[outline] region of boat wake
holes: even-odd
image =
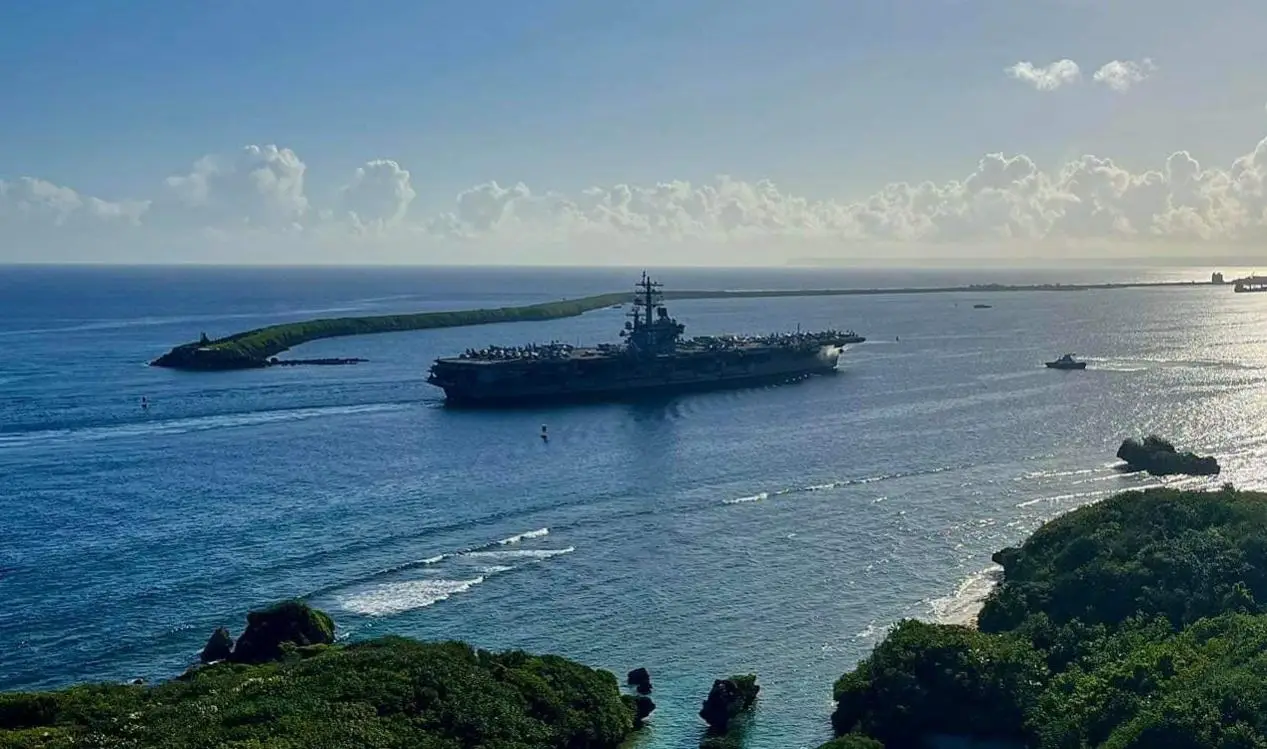
[[[172,418],[149,419],[112,424],[9,432],[0,432],[0,449],[34,447],[121,439],[179,435],[213,430],[248,427],[326,417],[372,414],[409,409],[415,407],[410,402],[386,402],[352,405],[280,409]]]

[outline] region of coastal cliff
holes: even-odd
[[[1267,510],[1267,495],[1226,488],[1206,493],[1158,489],[1121,494],[1053,519],[1019,545],[995,553],[1004,579],[986,600],[976,628],[900,621],[867,657],[835,683],[832,722],[837,737],[820,749],[913,749],[951,747],[1006,749],[1259,749],[1267,746]],[[461,643],[426,643],[392,636],[349,645],[334,644],[334,622],[299,602],[286,602],[252,614],[237,641],[223,627],[212,634],[200,664],[171,682],[153,685],[86,685],[53,692],[0,694],[0,747],[20,749],[79,747],[343,746],[514,749],[616,749],[655,710],[646,669],[634,669],[627,680],[644,695],[622,694],[614,675],[555,656],[485,652]],[[753,704],[757,691],[754,676],[718,680],[699,713],[706,722],[727,727]],[[739,747],[745,743],[742,721],[727,733],[702,731],[701,745]]]
[[[859,666],[836,682],[833,724],[838,735],[871,738],[891,748],[960,745],[1046,749],[1143,749],[1163,746],[1196,749],[1267,746],[1267,571],[1267,495],[1227,489],[1214,492],[1183,492],[1163,489],[1122,494],[1055,519],[1036,531],[1021,547],[1001,550],[994,558],[1004,569],[1003,581],[988,598],[975,628],[902,621]]]
[[[384,747],[520,749],[535,747],[565,749],[615,749],[634,729],[636,698],[621,694],[614,675],[555,656],[537,656],[519,652],[491,653],[457,642],[425,643],[398,637],[385,637],[349,645],[333,645],[334,623],[324,614],[292,600],[250,615],[246,629],[230,648],[225,631],[217,630],[209,643],[223,659],[192,668],[179,678],[158,685],[86,685],[53,692],[0,694],[0,747],[7,749],[69,749],[73,747],[179,747],[189,749],[232,747]]]

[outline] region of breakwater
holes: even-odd
[[[304,343],[327,338],[511,322],[551,320],[577,316],[590,311],[632,302],[634,292],[616,292],[523,306],[376,316],[331,318],[285,323],[247,331],[216,339],[205,339],[177,346],[151,362],[152,366],[195,371],[219,371],[249,369],[301,363],[275,359],[279,354]],[[681,290],[663,292],[665,300],[737,298],[757,298],[999,292],[1069,292],[1152,287],[1189,288],[1209,286],[1209,282],[1165,282],[1019,285],[987,284],[947,287],[876,288],[866,289],[738,290]]]

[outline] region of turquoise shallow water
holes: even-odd
[[[661,403],[488,413],[447,410],[423,379],[430,359],[472,346],[556,339],[588,343],[616,338],[621,313],[604,310],[577,319],[323,341],[298,349],[303,356],[363,356],[368,365],[203,375],[157,370],[143,364],[176,342],[301,317],[521,303],[626,288],[637,272],[623,271],[0,269],[0,599],[0,689],[55,686],[81,680],[172,676],[187,665],[216,624],[239,627],[247,608],[297,594],[332,612],[344,638],[390,633],[561,653],[622,674],[637,665],[651,669],[659,709],[640,747],[695,747],[702,727],[694,713],[715,676],[756,670],[764,689],[746,744],[757,749],[813,746],[828,737],[831,683],[903,616],[962,621],[990,584],[990,552],[1021,539],[1046,518],[1117,490],[1155,484],[1111,469],[1119,439],[1154,429],[1221,458],[1225,479],[1249,487],[1263,484],[1267,297],[1213,289],[691,301],[671,308],[691,333],[764,332],[802,327],[853,327],[871,340],[845,353],[839,375],[784,387],[695,395]],[[663,275],[672,288],[934,285],[983,280],[977,276],[853,274],[837,271],[688,271]],[[1040,362],[1069,350],[1093,362],[1084,373],[1048,372]],[[996,280],[1053,280],[1039,273]]]

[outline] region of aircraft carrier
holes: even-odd
[[[629,319],[620,333],[623,343],[584,348],[558,343],[467,350],[459,356],[437,359],[431,367],[428,382],[444,390],[447,403],[464,406],[495,407],[623,399],[787,382],[835,371],[841,352],[849,345],[866,341],[854,332],[832,330],[751,336],[705,336],[683,339],[685,326],[667,314],[660,285],[644,273],[635,293]]]

